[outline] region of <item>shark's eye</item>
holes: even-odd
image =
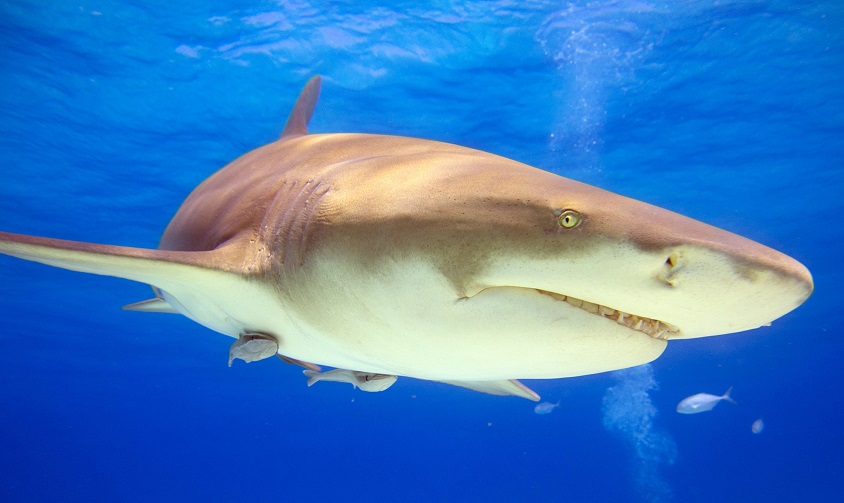
[[[568,209],[562,212],[559,218],[559,223],[563,228],[570,229],[576,227],[581,223],[583,219],[581,214],[576,211]]]

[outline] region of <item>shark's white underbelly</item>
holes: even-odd
[[[281,294],[266,283],[229,274],[211,271],[187,285],[164,291],[165,299],[188,317],[214,330],[235,337],[244,332],[268,333],[279,340],[279,353],[301,360],[346,369],[440,380],[485,380],[520,378],[551,378],[583,375],[641,364],[659,357],[667,344],[529,289],[509,287],[489,288],[470,298],[458,299],[445,279],[423,263],[392,264],[365,274],[336,260],[330,268],[297,283],[294,290]]]

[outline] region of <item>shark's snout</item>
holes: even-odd
[[[661,287],[654,290],[650,301],[653,308],[643,308],[643,312],[675,325],[680,329],[669,338],[689,338],[730,333],[753,329],[769,324],[802,304],[813,292],[813,279],[808,269],[795,259],[757,243],[742,238],[741,246],[704,246],[689,244],[674,247],[662,254],[667,257],[654,275],[654,282]]]

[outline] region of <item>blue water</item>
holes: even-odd
[[[841,267],[844,243],[844,4],[838,1],[729,1],[421,2],[107,1],[64,2],[0,1],[0,230],[151,248],[183,199],[197,183],[234,158],[277,137],[301,85],[316,72],[324,76],[323,94],[311,124],[311,131],[386,133],[430,138],[487,150],[689,215],[777,248],[805,263],[815,276],[816,292],[806,304],[768,328],[722,337],[672,342],[663,356],[648,366],[580,378],[526,383],[559,408],[539,416],[527,400],[489,396],[433,383],[402,379],[384,393],[369,394],[326,382],[308,389],[299,369],[271,360],[226,368],[229,339],[178,316],[122,312],[119,306],[150,297],[148,286],[0,258],[0,501],[724,501],[833,501],[843,493],[844,420]],[[679,399],[703,391],[720,394],[731,385],[739,405],[721,404],[711,412],[686,417],[673,411]],[[761,417],[766,429],[755,436],[750,425]]]

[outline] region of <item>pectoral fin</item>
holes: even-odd
[[[489,394],[501,396],[516,396],[528,399],[534,401],[540,401],[540,396],[517,380],[511,380],[487,381],[439,381],[444,383],[462,387]]]
[[[241,281],[242,257],[238,266],[235,254],[228,247],[209,251],[174,251],[117,246],[54,239],[0,232],[0,253],[69,270],[128,279],[152,285],[156,293],[156,299],[129,305],[124,309],[147,312],[177,312],[175,301],[180,302],[184,299],[206,298],[209,292],[229,287],[236,287]]]
[[[4,232],[0,232],[0,253],[61,268],[82,272],[123,278],[153,285],[164,290],[171,286],[201,283],[210,273],[241,272],[229,269],[220,259],[224,250],[196,252],[170,251],[98,244],[38,237]]]

